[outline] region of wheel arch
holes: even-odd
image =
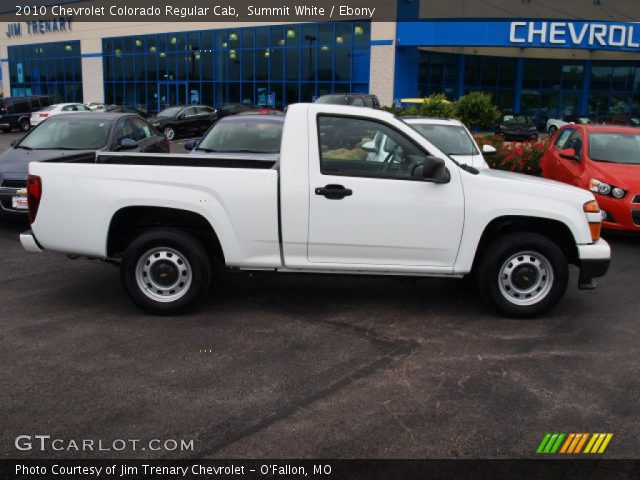
[[[144,231],[153,228],[176,228],[184,230],[195,236],[207,251],[214,264],[221,266],[225,266],[225,257],[221,244],[213,226],[204,216],[191,211],[166,207],[144,206],[128,206],[119,210],[112,216],[109,227],[107,237],[106,253],[109,258],[120,258],[127,247],[135,237]]]
[[[578,262],[578,250],[576,240],[569,227],[561,221],[547,218],[510,215],[495,218],[487,224],[481,236],[473,259],[472,270],[474,270],[483,253],[493,241],[503,235],[519,232],[530,232],[539,234],[544,236],[555,243],[562,250],[566,257],[568,263],[574,264]]]

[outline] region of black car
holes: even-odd
[[[63,160],[67,157],[97,151],[132,151],[152,153],[169,153],[169,142],[155,130],[148,122],[136,115],[112,113],[77,112],[70,114],[62,114],[49,118],[22,138],[14,143],[12,147],[0,154],[0,216],[26,215],[26,203],[23,196],[18,195],[18,190],[25,188],[27,183],[28,166],[30,162],[38,161]]]
[[[538,139],[538,129],[533,119],[528,116],[520,114],[504,114],[501,119],[495,130],[496,135],[502,136],[505,140],[516,139],[523,139],[528,140],[533,139]]]
[[[190,141],[185,144],[185,149],[191,150],[193,154],[205,154],[213,156],[219,155],[223,156],[231,154],[240,154],[243,159],[276,161],[280,153],[282,133],[284,124],[284,115],[266,115],[258,113],[229,116],[220,120],[198,141]]]
[[[326,104],[345,105],[367,107],[379,109],[382,107],[376,95],[359,93],[349,93],[347,94],[329,94],[321,96],[314,103]]]
[[[209,129],[212,124],[216,122],[219,117],[217,112],[214,108],[202,105],[183,105],[168,108],[159,112],[154,118],[149,118],[149,122],[163,133],[168,140],[172,140],[179,136],[200,136]]]
[[[0,99],[0,128],[3,132],[8,133],[13,129],[19,129],[25,132],[31,128],[30,119],[32,113],[40,110],[45,107],[58,103],[54,97],[50,96],[26,96],[22,97],[11,97]]]
[[[142,116],[140,117],[146,118],[150,116],[148,112],[129,106],[114,105],[110,105],[105,108],[104,112],[115,113],[127,113]]]
[[[259,109],[260,107],[252,104],[244,103],[227,103],[218,108],[218,117],[221,118],[228,116],[234,115]]]

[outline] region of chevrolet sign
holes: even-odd
[[[588,46],[640,48],[640,24],[616,24],[581,22],[548,22],[511,22],[509,41],[514,44],[529,44],[526,46],[566,46],[583,47]]]

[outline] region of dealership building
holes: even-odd
[[[66,101],[101,102],[142,106],[152,111],[180,103],[201,103],[219,105],[229,102],[247,102],[280,108],[332,92],[371,92],[377,94],[383,104],[390,105],[401,98],[419,97],[443,91],[451,100],[471,91],[489,91],[500,109],[527,113],[541,119],[567,114],[598,115],[636,113],[640,110],[640,22],[640,2],[577,0],[489,2],[470,0],[393,0],[397,17],[394,21],[360,20],[314,23],[83,22],[70,17],[3,23],[0,43],[3,95],[54,94]]]

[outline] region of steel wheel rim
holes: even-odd
[[[176,250],[168,247],[159,247],[149,250],[141,256],[136,267],[136,281],[139,288],[147,297],[157,302],[166,303],[174,302],[185,296],[189,290],[193,280],[193,271],[185,256]]]
[[[165,135],[168,140],[173,140],[173,139],[175,135],[175,131],[171,128],[168,128],[164,130]]]
[[[535,304],[544,299],[552,289],[554,278],[553,269],[548,259],[538,252],[524,251],[513,255],[503,263],[500,269],[498,280],[500,291],[504,298],[515,305],[524,306]]]

